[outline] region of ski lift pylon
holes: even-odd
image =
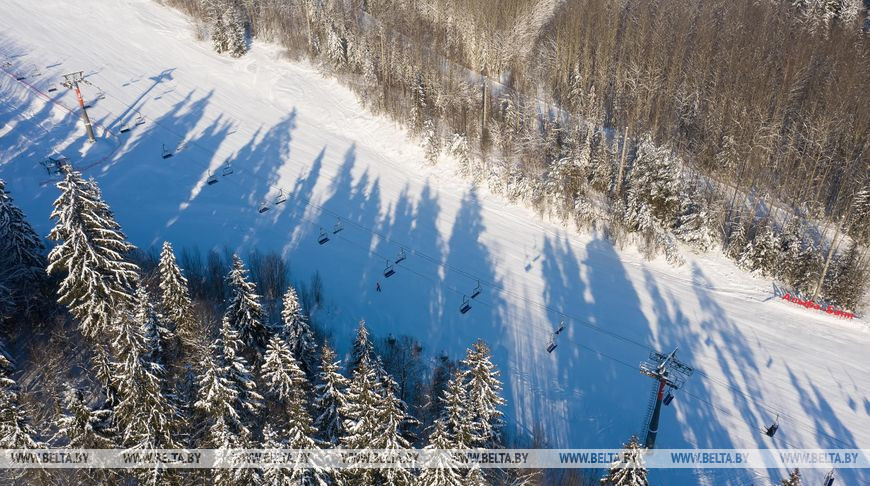
[[[384,278],[388,278],[396,273],[395,270],[393,263],[392,265],[388,259],[386,262],[386,266],[384,272]]]
[[[318,242],[321,246],[322,245],[328,242],[329,238],[325,230],[321,227],[319,236],[318,237]]]
[[[461,314],[464,314],[468,312],[471,308],[471,306],[468,297],[465,295],[463,295],[463,300],[459,310]]]

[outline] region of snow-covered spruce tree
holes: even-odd
[[[64,410],[57,420],[57,426],[58,430],[54,437],[65,439],[67,448],[97,449],[114,448],[117,444],[116,437],[117,429],[114,423],[114,415],[111,409],[103,408],[92,409],[86,402],[80,389],[70,386],[65,392],[63,398],[63,406]]]
[[[781,484],[783,486],[799,486],[803,485],[800,474],[798,469],[795,469],[789,473],[789,477],[782,479]]]
[[[395,395],[397,386],[393,378],[385,373],[381,378],[381,390],[382,398],[377,411],[378,422],[380,427],[379,433],[374,437],[375,441],[370,447],[377,449],[392,450],[406,449],[410,447],[409,441],[402,435],[402,431],[406,429],[409,422],[416,423],[415,419],[407,414],[407,405]],[[400,486],[416,484],[414,475],[408,468],[384,468],[379,471],[384,484]]]
[[[0,354],[0,449],[29,449],[42,447],[41,442],[37,440],[35,431],[30,424],[25,411],[21,405],[17,383],[12,378],[13,367],[11,361],[4,355]]]
[[[368,360],[363,359],[355,369],[343,403],[339,411],[344,420],[343,428],[344,432],[341,438],[340,443],[343,448],[356,449],[372,448],[377,441],[377,437],[383,430],[381,419],[382,388],[375,373]],[[376,484],[377,471],[373,469],[347,469],[342,471],[342,478],[350,484]]]
[[[564,221],[572,214],[575,202],[580,197],[584,182],[581,169],[576,160],[568,157],[563,157],[552,164],[544,177],[543,184],[543,200],[541,209],[545,211],[551,211],[555,216]]]
[[[441,399],[444,405],[444,415],[437,420],[443,422],[447,436],[448,448],[457,449],[471,449],[481,442],[474,422],[470,404],[462,370],[456,370],[453,377],[449,381]],[[481,485],[486,483],[479,467],[459,469],[468,486]]]
[[[676,223],[676,229],[675,234],[681,240],[691,245],[695,248],[703,252],[709,250],[713,246],[717,239],[715,232],[710,224],[710,217],[707,211],[703,206],[699,194],[685,190],[681,194],[680,211]]]
[[[861,262],[860,250],[857,242],[853,242],[847,250],[834,261],[825,281],[823,290],[826,297],[833,302],[848,309],[854,310],[859,304],[870,279],[866,265]],[[816,254],[821,266],[821,257]]]
[[[870,243],[870,186],[857,192],[853,198],[849,228],[849,234],[858,241],[865,244]],[[870,20],[870,10],[868,10],[868,20]]]
[[[298,362],[300,367],[309,377],[313,376],[316,358],[316,344],[313,332],[299,300],[296,290],[290,285],[284,295],[281,316],[283,326],[281,332],[288,345],[294,357]]]
[[[232,56],[237,58],[243,56],[247,50],[247,29],[245,17],[241,7],[235,0],[228,0],[223,15],[222,22],[225,28],[227,45],[226,52]]]
[[[637,437],[632,436],[627,444],[624,445],[623,453],[625,457],[618,459],[612,463],[607,475],[599,482],[603,486],[648,486],[648,482],[647,478],[648,472],[644,466],[643,453],[645,449],[639,443]]]
[[[171,244],[167,241],[163,245],[158,265],[161,310],[166,319],[175,325],[175,333],[187,347],[191,347],[201,339],[200,333],[196,328],[196,323],[189,291],[188,282],[177,263]]]
[[[247,363],[238,353],[243,344],[239,339],[237,334],[224,318],[220,336],[213,344],[211,356],[205,358],[204,372],[199,381],[199,394],[194,406],[202,415],[204,419],[203,427],[204,437],[200,447],[219,449],[248,448],[252,447],[252,433],[250,426],[253,421],[253,415],[259,410],[262,397],[258,394]],[[257,470],[251,468],[213,469],[213,480],[215,485],[224,486],[234,486],[238,484],[256,484],[260,478]]]
[[[501,439],[500,435],[503,424],[503,412],[498,409],[507,402],[501,395],[502,385],[499,377],[500,373],[492,362],[489,348],[483,340],[477,340],[467,352],[462,364],[465,368],[464,379],[468,392],[468,407],[470,411],[475,435],[471,445],[477,447],[496,447],[500,445]]]
[[[318,430],[319,436],[323,441],[337,445],[343,434],[343,419],[340,411],[345,402],[345,392],[349,385],[349,380],[341,374],[341,362],[336,359],[336,355],[328,343],[324,343],[321,355],[321,365],[317,384],[314,391],[314,410],[316,417],[313,425]]]
[[[636,229],[643,231],[649,229],[648,213],[664,227],[669,227],[674,220],[679,209],[679,180],[673,156],[666,148],[656,147],[650,137],[645,137],[639,146],[629,174],[628,183],[627,208],[627,214],[629,221]]]
[[[227,279],[231,292],[231,300],[225,314],[225,319],[238,334],[239,339],[244,342],[247,348],[244,354],[256,361],[261,357],[266,345],[269,333],[263,322],[264,317],[259,295],[257,294],[255,284],[250,281],[247,270],[238,255],[233,255],[233,265]]]
[[[64,179],[57,184],[62,193],[55,202],[51,216],[56,222],[48,237],[60,243],[49,252],[48,272],[64,274],[59,289],[59,302],[67,306],[78,321],[82,332],[86,337],[99,340],[110,338],[113,319],[121,314],[132,304],[132,290],[138,279],[137,266],[125,260],[125,254],[133,248],[126,240],[106,203],[102,199],[96,184],[92,181],[84,181],[81,174],[64,165]]]
[[[269,414],[269,423],[277,428],[282,436],[281,442],[289,449],[317,449],[317,443],[313,438],[316,432],[307,408],[307,402],[309,383],[304,373],[300,368],[287,345],[281,337],[276,335],[270,340],[261,370],[265,395],[273,400],[269,402],[275,405],[275,411]],[[326,484],[321,471],[314,471],[309,468],[291,467],[284,472],[293,484]]]
[[[23,306],[26,311],[39,299],[39,290],[45,278],[46,259],[43,254],[44,246],[41,240],[24,216],[23,212],[13,203],[13,199],[6,189],[4,180],[0,179],[0,280],[8,291],[9,307],[10,312],[13,307]]]
[[[466,472],[460,468],[454,467],[451,458],[444,458],[439,460],[434,464],[429,464],[428,468],[422,470],[419,479],[419,484],[427,486],[470,486],[465,478]],[[447,450],[453,448],[444,420],[438,418],[435,422],[427,444],[423,449],[432,450]]]
[[[371,340],[364,320],[359,321],[357,334],[352,346],[351,356],[348,365],[348,373],[352,376],[361,363],[365,362],[369,365],[369,369],[372,368],[374,360],[374,347]]]
[[[758,271],[764,275],[767,276],[776,274],[778,269],[780,244],[779,237],[770,225],[765,223],[759,228],[757,228],[755,236],[750,242],[740,257],[737,263],[747,270]]]
[[[157,325],[147,292],[142,287],[137,292],[137,305],[128,318],[119,320],[117,327],[117,335],[111,344],[117,361],[112,364],[119,401],[115,407],[115,418],[121,432],[121,442],[124,447],[141,449],[178,447],[175,436],[178,432],[178,413],[174,403],[169,397],[164,379],[164,369],[157,361],[157,342],[145,338]]]
[[[424,150],[426,162],[430,165],[434,165],[437,163],[441,150],[441,138],[439,133],[437,132],[435,123],[431,119],[427,119],[423,124],[421,136],[422,144]]]

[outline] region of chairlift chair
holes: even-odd
[[[320,233],[318,237],[318,242],[321,246],[322,245],[329,241],[329,237],[327,235],[326,231],[322,228],[321,227],[320,232]]]
[[[395,259],[395,263],[397,264],[406,259],[406,254],[404,248],[401,248]]]
[[[471,294],[471,298],[473,299],[480,295],[481,291],[481,287],[479,279],[476,285]]]
[[[834,471],[835,470],[831,470],[825,475],[823,486],[833,486],[835,480]]]
[[[284,194],[283,189],[279,189],[279,194],[276,198],[274,204],[277,205],[286,202],[286,197]]]
[[[674,395],[669,391],[663,401],[664,405],[666,406],[670,405],[674,398]]]
[[[267,212],[270,208],[271,207],[267,204],[269,203],[265,203],[259,208],[258,212],[262,214],[263,213]]]
[[[559,328],[555,332],[556,335],[559,335],[565,328],[564,321],[561,321],[560,324]]]
[[[233,169],[231,165],[228,160],[226,161],[222,171],[222,176],[227,176],[233,174]]]
[[[554,340],[551,340],[548,344],[547,348],[547,352],[550,353],[551,353],[556,349],[557,345]]]
[[[338,218],[333,228],[333,234],[337,234],[343,230],[344,229],[341,221],[340,218]]]
[[[386,266],[384,272],[384,278],[388,278],[396,273],[393,264],[392,265],[388,259],[386,262]]]
[[[130,131],[131,129],[132,128],[128,125],[122,125],[119,131],[121,133],[126,133]]]
[[[143,116],[139,113],[138,112],[134,123],[136,125],[141,125],[145,123],[145,120]]]
[[[163,159],[167,159],[173,156],[173,154],[172,152],[167,150],[165,146],[165,144],[163,144],[162,149],[162,157]]]
[[[50,93],[55,92],[59,89],[56,87],[50,87],[47,91]]]
[[[461,314],[464,314],[468,312],[471,308],[471,306],[468,297],[465,295],[463,295],[463,300],[459,310]]]
[[[207,184],[210,185],[217,184],[218,180],[215,174],[210,171],[209,170],[208,175]]]

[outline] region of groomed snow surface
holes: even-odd
[[[48,234],[50,205],[59,193],[39,162],[51,154],[64,154],[97,182],[132,243],[147,250],[169,239],[179,251],[185,247],[279,250],[291,261],[292,279],[307,281],[316,270],[322,278],[328,305],[316,312],[339,348],[346,351],[358,319],[365,318],[376,336],[412,334],[433,354],[443,350],[456,359],[479,336],[489,343],[504,377],[510,430],[523,437],[540,430],[550,447],[615,448],[642,429],[652,382],[636,369],[652,348],[666,352],[679,345],[678,357],[698,369],[663,413],[657,448],[870,448],[870,329],[865,322],[840,320],[773,299],[770,283],[748,275],[717,255],[689,255],[681,268],[643,258],[632,249],[618,250],[606,239],[552,223],[458,178],[449,159],[434,167],[423,166],[423,153],[394,123],[366,112],[352,93],[307,64],[282,60],[281,49],[255,41],[249,54],[238,60],[214,54],[207,43],[195,40],[189,22],[181,14],[149,0],[96,0],[84,2],[5,0],[0,17],[0,62],[8,62],[0,76],[0,175],[39,233]],[[715,470],[652,470],[651,482],[662,485],[742,485],[780,479],[785,471]],[[62,73],[82,70],[90,84],[82,87],[100,140],[86,144],[72,92],[59,86]],[[841,485],[870,484],[870,470],[840,470]],[[383,278],[384,265],[404,247],[408,255],[391,278]],[[483,291],[464,316],[457,308],[479,279]],[[345,229],[322,246],[316,242],[321,226],[330,233],[339,216]],[[563,318],[567,324],[552,355],[546,352],[547,340]],[[282,188],[289,200],[260,215],[259,206],[276,198]],[[774,440],[759,431],[779,414],[781,427]],[[826,469],[803,471],[808,484],[820,484]],[[118,131],[141,113],[146,121],[123,135]],[[184,141],[184,149],[162,160],[162,146],[174,151]],[[220,175],[227,159],[235,171]],[[220,182],[206,185],[211,172]]]

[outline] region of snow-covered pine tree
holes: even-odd
[[[187,280],[178,265],[170,243],[166,241],[163,245],[158,265],[161,310],[166,319],[175,325],[175,333],[187,347],[191,347],[203,337],[197,329]]]
[[[281,316],[283,326],[281,332],[298,364],[308,377],[312,377],[315,367],[316,344],[313,332],[299,300],[296,290],[290,285],[283,297],[283,305]]]
[[[503,424],[503,412],[498,409],[506,403],[501,394],[502,386],[499,377],[500,373],[492,362],[489,348],[484,341],[479,339],[467,350],[466,357],[461,363],[465,367],[464,378],[468,392],[468,407],[472,416],[472,421],[475,434],[471,445],[475,447],[495,447],[500,445],[501,439],[500,435]]]
[[[703,252],[709,250],[714,244],[716,240],[716,235],[710,224],[710,217],[701,202],[701,198],[697,194],[684,190],[681,194],[680,211],[676,223],[676,236],[683,241],[690,244],[695,248]]]
[[[269,333],[263,322],[264,317],[259,295],[257,294],[255,284],[250,281],[247,270],[238,255],[233,255],[233,265],[227,279],[231,292],[231,299],[224,318],[238,334],[239,339],[244,342],[247,348],[243,354],[257,361],[261,358],[267,342]]]
[[[357,334],[352,346],[351,356],[348,365],[348,373],[352,376],[362,362],[366,362],[371,370],[374,363],[374,347],[369,335],[368,330],[365,324],[365,321],[361,319],[359,322]]]
[[[156,448],[174,448],[179,444],[174,435],[178,433],[178,413],[174,403],[168,396],[164,379],[164,369],[156,360],[158,343],[146,340],[146,334],[156,327],[156,318],[151,307],[148,294],[143,288],[138,289],[136,309],[125,319],[120,319],[117,325],[117,335],[111,344],[117,361],[112,364],[115,385],[119,400],[115,408],[115,418],[121,432],[121,444],[129,448],[145,449]]]
[[[479,174],[474,174],[474,169],[471,165],[471,154],[468,142],[467,137],[458,133],[454,133],[449,144],[448,152],[457,160],[459,171],[462,175],[469,176],[476,180],[479,176]]]
[[[781,484],[783,486],[799,486],[803,485],[800,474],[798,469],[795,469],[789,473],[789,477],[782,479]]]
[[[429,467],[422,470],[419,479],[419,483],[424,486],[470,486],[465,478],[465,471],[460,468],[454,467],[453,462],[451,457],[438,458],[440,459],[433,464],[429,464]],[[433,425],[433,429],[428,440],[428,444],[423,448],[429,450],[447,450],[453,448],[445,423],[444,419],[437,419]]]
[[[336,359],[336,355],[328,343],[324,343],[321,355],[321,365],[318,377],[319,381],[314,390],[314,409],[316,416],[314,423],[321,439],[332,444],[337,444],[343,434],[343,421],[340,411],[345,401],[345,392],[349,385],[349,380],[341,374],[341,362]]]
[[[16,304],[24,306],[25,310],[39,298],[38,290],[45,278],[46,259],[43,254],[44,246],[41,240],[24,216],[23,212],[14,204],[11,196],[6,189],[4,180],[0,179],[0,282],[4,282],[10,302],[10,310]]]
[[[67,306],[72,314],[78,319],[82,334],[93,339],[109,339],[113,319],[130,306],[133,300],[132,291],[138,279],[137,266],[125,260],[125,254],[133,248],[126,240],[106,203],[102,199],[96,184],[92,181],[84,181],[81,174],[64,165],[64,179],[57,184],[62,193],[55,202],[51,216],[56,222],[48,237],[60,243],[49,252],[48,273],[64,274],[59,289],[59,302]]]
[[[111,409],[103,408],[92,409],[86,402],[80,389],[70,386],[65,392],[63,398],[64,411],[57,421],[58,430],[54,437],[66,439],[68,448],[96,449],[113,448],[117,445],[116,440],[117,429],[114,423],[114,415]]]
[[[644,465],[643,454],[645,449],[640,444],[636,436],[632,436],[627,444],[624,445],[623,453],[624,457],[616,460],[612,463],[607,475],[599,481],[602,486],[648,486],[648,482],[647,478],[648,472]]]

